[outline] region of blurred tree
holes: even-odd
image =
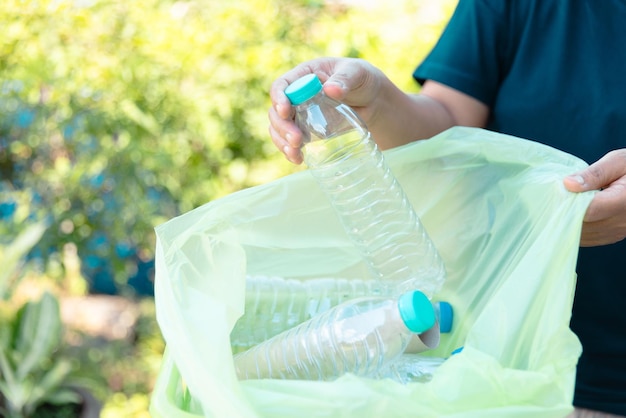
[[[140,276],[149,276],[154,245],[153,226],[236,190],[264,183],[297,169],[284,160],[268,139],[266,114],[269,104],[268,89],[272,79],[301,61],[323,55],[344,55],[367,58],[390,74],[403,87],[416,89],[409,77],[412,69],[433,42],[447,16],[443,15],[429,27],[419,23],[419,16],[429,2],[401,0],[372,9],[354,8],[340,3],[317,0],[231,0],[227,2],[204,0],[144,0],[136,3],[119,0],[4,0],[0,13],[0,128],[0,216],[8,224],[17,222],[19,207],[26,207],[32,220],[45,218],[51,226],[36,250],[44,262],[68,243],[76,243],[92,291],[114,293],[135,289],[142,293],[151,293]],[[11,235],[9,226],[0,228],[5,236]]]

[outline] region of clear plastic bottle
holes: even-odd
[[[236,372],[239,379],[260,379],[265,378],[319,380],[332,380],[346,373],[351,373],[361,376],[375,376],[383,368],[403,353],[412,337],[433,327],[435,323],[435,314],[431,302],[421,291],[410,291],[396,298],[378,296],[352,299],[337,306],[244,352],[237,354],[233,357]]]
[[[423,354],[418,354],[404,353],[395,360],[380,370],[375,377],[380,379],[387,378],[391,379],[403,384],[414,382],[427,382],[431,380],[439,366],[445,362],[448,358],[440,357],[435,357]],[[462,350],[462,346],[452,352],[451,355],[455,355]]]
[[[377,282],[373,280],[330,278],[323,278],[303,280],[289,279],[273,276],[247,276],[246,281],[245,306],[244,315],[236,322],[230,335],[231,347],[234,354],[247,349],[280,333],[298,325],[339,304],[357,297],[378,295]]]
[[[419,289],[430,297],[439,290],[445,279],[445,269],[438,252],[420,221],[406,195],[393,175],[364,123],[351,108],[328,97],[324,94],[320,80],[315,74],[309,74],[297,80],[286,88],[285,93],[296,109],[296,123],[303,133],[303,154],[305,163],[330,200],[348,235],[353,241],[387,294],[396,295],[409,290]]]
[[[378,295],[380,291],[376,280],[334,278],[321,278],[302,280],[290,279],[274,276],[255,275],[246,277],[245,310],[244,315],[236,322],[230,335],[231,347],[234,354],[244,351],[280,333],[298,325],[324,312],[333,307],[353,298]],[[433,302],[436,317],[442,333],[450,332],[452,325],[452,307],[445,301]]]
[[[389,364],[378,373],[376,377],[380,379],[385,378],[391,379],[403,384],[414,382],[427,382],[431,380],[437,369],[446,359],[441,357],[433,357],[421,354],[407,354],[400,355],[394,362]]]

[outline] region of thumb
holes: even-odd
[[[343,79],[338,76],[334,75],[324,83],[323,88],[326,95],[334,99],[339,101],[343,101],[345,97],[348,92],[348,89]]]
[[[369,105],[373,98],[379,90],[382,77],[380,71],[371,64],[361,59],[348,59],[342,61],[334,70],[328,79],[324,83],[324,90],[327,95],[339,101],[344,101],[349,105],[358,107]]]
[[[610,152],[594,163],[585,169],[567,176],[562,180],[566,189],[572,192],[582,192],[592,190],[596,190],[604,188],[608,186],[617,179],[626,174],[626,167],[624,163],[626,154],[626,150],[619,150]]]
[[[563,183],[566,189],[571,192],[584,192],[592,189],[587,181],[585,177],[585,172],[575,173],[567,176],[563,179]]]

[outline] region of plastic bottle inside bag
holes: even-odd
[[[244,314],[235,324],[230,336],[233,354],[247,349],[280,333],[298,325],[333,307],[353,298],[378,294],[376,281],[371,280],[324,278],[305,280],[286,279],[274,276],[247,276],[246,281],[246,286]]]
[[[435,357],[427,354],[413,353],[403,353],[402,355],[382,369],[379,372],[375,377],[381,379],[388,378],[403,384],[418,382],[429,382],[433,377],[436,371],[447,359],[443,357]],[[459,347],[450,354],[454,355],[462,351],[463,347]]]
[[[286,279],[281,277],[256,275],[246,277],[245,309],[244,314],[235,324],[230,336],[232,351],[236,354],[291,328],[296,326],[348,300],[359,297],[378,295],[377,280],[330,278],[321,278],[304,280]],[[446,333],[451,331],[453,320],[453,309],[447,301],[436,301],[433,305],[440,332]]]
[[[239,379],[261,379],[265,378],[319,380],[332,380],[346,373],[362,376],[375,376],[390,363],[403,354],[413,337],[432,328],[436,322],[434,309],[426,295],[419,291],[409,291],[398,297],[366,297],[349,300],[244,352],[237,354],[233,357],[236,372]]]
[[[446,359],[442,357],[433,357],[421,354],[403,354],[390,364],[380,371],[376,377],[380,379],[388,378],[403,384],[415,382],[429,382],[438,368]]]
[[[285,93],[296,109],[295,121],[303,133],[303,154],[305,163],[332,204],[346,232],[360,251],[376,278],[380,281],[384,294],[395,295],[411,290],[419,290],[430,297],[440,289],[445,279],[445,269],[439,254],[404,192],[390,170],[364,123],[351,108],[326,96],[316,75],[310,74],[297,80],[286,88]]]

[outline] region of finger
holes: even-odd
[[[290,101],[284,92],[289,85],[301,77],[312,72],[314,72],[308,68],[301,65],[289,71],[274,81],[270,87],[269,93],[272,102],[272,106],[275,110],[278,116],[283,119],[293,119],[294,109]]]
[[[298,65],[285,73],[273,82],[270,88],[270,97],[272,101],[272,105],[276,108],[277,114],[281,117],[286,119],[290,117],[293,111],[291,103],[284,92],[287,87],[299,78],[312,73],[318,75],[322,83],[329,79],[332,73],[334,60],[330,60],[325,58],[318,58]]]
[[[295,164],[300,164],[303,162],[303,158],[300,147],[293,147],[276,131],[272,125],[270,125],[268,130],[273,142],[278,149],[282,151],[286,158],[291,162]]]
[[[291,119],[293,112],[293,108],[288,98],[284,93],[284,91],[288,84],[285,79],[279,79],[274,82],[270,88],[270,96],[272,103],[272,107],[275,111],[276,115],[282,119]]]
[[[280,138],[284,143],[280,145],[288,145],[294,148],[300,148],[302,144],[302,133],[295,123],[293,119],[283,119],[278,113],[275,108],[270,108],[268,115],[268,119],[270,120],[270,124],[277,138]]]
[[[582,192],[590,190],[596,190],[604,188],[618,179],[626,175],[626,149],[620,149],[608,153],[599,160],[592,164],[584,170],[565,177],[563,183],[568,190],[574,192]]]
[[[585,222],[596,222],[615,217],[622,217],[626,216],[626,176],[615,181],[595,195],[587,209],[584,219]]]
[[[580,243],[580,247],[590,247],[613,244],[622,240],[626,237],[626,226],[622,224],[615,225],[611,220],[603,220],[605,221],[589,222],[584,222]]]

